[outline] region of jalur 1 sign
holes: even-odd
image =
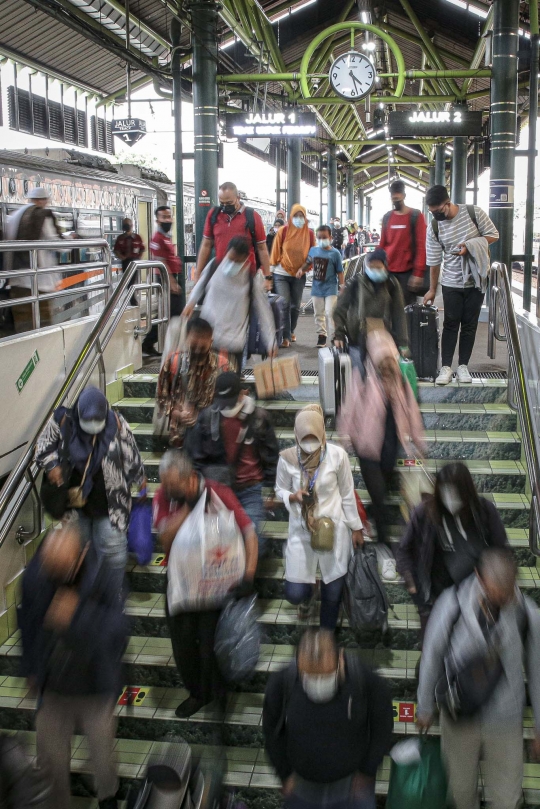
[[[316,115],[312,113],[300,113],[293,111],[280,113],[234,113],[226,115],[226,132],[228,138],[252,138],[256,137],[273,138],[316,137],[317,131]]]
[[[132,146],[140,140],[147,133],[145,120],[134,118],[127,118],[125,119],[114,119],[112,125],[112,134],[118,136],[125,144]]]
[[[390,112],[388,116],[388,138],[405,137],[435,137],[478,136],[482,135],[482,113],[459,109],[445,111],[424,111]]]

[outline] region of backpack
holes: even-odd
[[[253,208],[245,206],[244,208],[244,212],[246,216],[246,230],[249,231],[256,259],[257,259],[257,241],[255,229],[255,218],[254,214],[255,212]],[[210,220],[212,231],[217,221],[218,216],[221,211],[221,206],[215,206],[212,210]]]
[[[480,234],[474,205],[467,205],[467,210],[470,217]],[[433,218],[431,223],[433,232],[436,239],[443,248],[444,250],[444,245],[440,242],[439,233],[439,222]]]
[[[411,241],[412,251],[415,256],[416,254],[416,224],[418,220],[420,213],[419,209],[411,209],[410,223],[411,225]],[[382,225],[382,229],[385,229],[388,225],[391,216],[394,211],[390,211],[385,214],[383,218]]]
[[[366,628],[386,630],[388,625],[388,610],[389,604],[387,594],[379,576],[376,551],[372,545],[365,545],[361,548],[356,550],[349,563],[344,588],[344,604],[350,626],[353,631],[361,630]]]
[[[287,721],[287,711],[294,687],[298,679],[298,671],[296,659],[284,669],[283,698],[280,716],[275,731],[275,736],[278,737],[286,727]],[[363,683],[364,679],[364,674],[363,665],[357,651],[352,649],[345,649],[344,652],[347,672],[350,680],[357,691],[356,697],[359,699],[363,697],[364,693]]]

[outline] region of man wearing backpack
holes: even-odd
[[[263,711],[263,731],[266,751],[282,782],[286,809],[317,809],[330,806],[352,809],[375,809],[375,782],[377,770],[390,747],[393,727],[393,712],[390,692],[383,680],[363,665],[355,651],[338,649],[333,633],[328,630],[310,630],[301,637],[296,660],[290,666],[270,676],[266,690]]]
[[[233,236],[240,236],[246,238],[249,243],[249,267],[254,272],[261,267],[270,291],[271,280],[269,255],[267,247],[265,227],[259,214],[252,208],[245,206],[241,199],[236,185],[231,182],[224,182],[219,189],[219,206],[213,208],[209,211],[205,224],[202,238],[197,259],[196,276],[197,281],[211,258],[213,248],[218,262],[223,260],[228,250],[228,246]]]
[[[444,309],[444,319],[441,346],[441,369],[435,383],[445,385],[452,381],[452,364],[459,333],[459,356],[456,376],[459,383],[472,383],[468,365],[474,345],[478,322],[484,298],[490,264],[489,245],[499,240],[499,233],[487,214],[479,207],[452,203],[445,186],[437,185],[430,188],[426,195],[426,203],[433,217],[431,224],[427,231],[426,247],[427,261],[430,267],[430,288],[424,299],[425,304],[434,303],[442,263],[443,269],[441,281]]]
[[[422,287],[426,266],[426,258],[425,245],[426,223],[424,216],[419,210],[412,209],[405,204],[405,183],[401,180],[396,180],[390,184],[390,191],[393,209],[383,217],[381,235],[379,246],[386,251],[388,259],[388,269],[399,280],[403,293],[405,305],[416,304],[416,290]]]
[[[506,548],[489,548],[482,553],[476,571],[458,587],[447,589],[436,602],[428,623],[421,661],[418,695],[417,722],[421,730],[428,730],[433,721],[436,700],[441,711],[441,741],[449,782],[449,791],[456,809],[478,809],[478,767],[481,759],[484,785],[491,809],[513,809],[521,804],[523,771],[523,711],[526,701],[524,661],[535,724],[533,754],[537,757],[540,750],[540,614],[535,603],[522,595],[516,585],[516,566],[512,551]]]

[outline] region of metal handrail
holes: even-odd
[[[137,336],[148,332],[152,324],[151,304],[152,292],[161,289],[161,301],[158,300],[159,318],[153,322],[158,325],[161,332],[159,342],[163,345],[165,328],[170,316],[170,279],[165,265],[160,260],[132,261],[111,296],[54,399],[33,437],[28,443],[27,448],[12,471],[0,492],[0,548],[11,529],[19,510],[35,483],[39,470],[34,460],[37,441],[56,409],[62,405],[70,397],[73,402],[86,384],[99,363],[103,364],[103,354],[127,307],[134,291],[147,291],[147,320],[146,329],[136,325],[134,332]],[[141,270],[160,271],[161,283],[141,283],[130,285],[136,274],[140,275]],[[95,348],[95,356],[90,357]]]
[[[531,553],[540,557],[540,450],[538,438],[532,419],[533,408],[529,394],[523,360],[518,327],[506,264],[494,263],[491,268],[489,285],[490,289],[488,339],[488,357],[495,359],[495,340],[507,342],[514,401],[509,399],[509,403],[519,414],[525,458],[531,491],[531,504],[529,520],[530,533],[529,542]],[[505,335],[500,334],[498,321],[499,313],[502,318]]]

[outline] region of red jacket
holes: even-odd
[[[123,234],[117,238],[113,249],[116,257],[123,261],[127,259],[139,259],[144,251],[145,247],[144,243],[141,237],[135,233]]]
[[[161,259],[167,267],[170,274],[177,274],[181,272],[182,265],[180,260],[176,254],[176,251],[171,238],[158,230],[152,236],[150,247],[152,257]]]

